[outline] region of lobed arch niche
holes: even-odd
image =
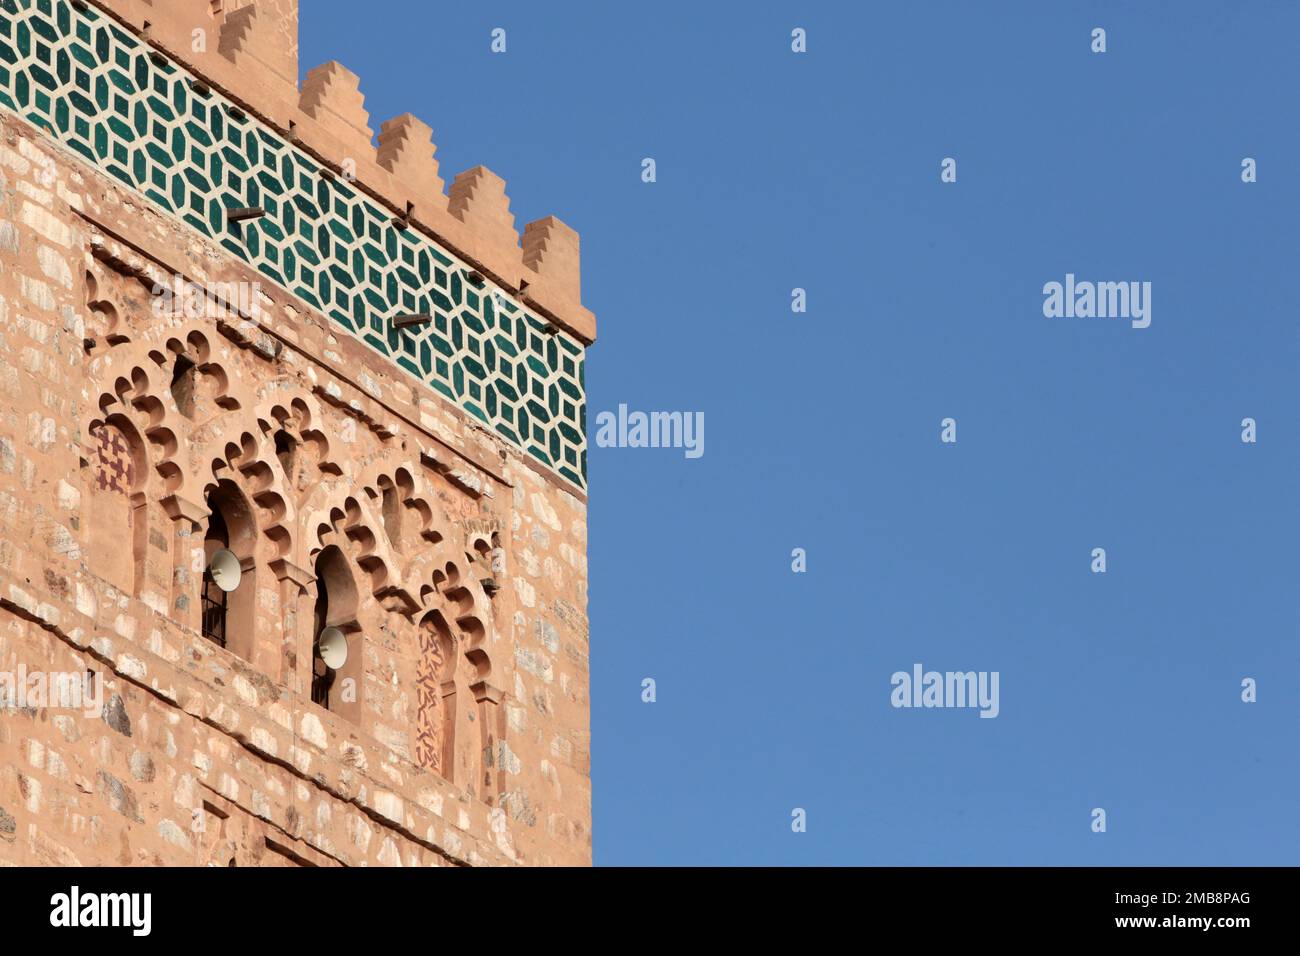
[[[457,707],[456,667],[458,647],[452,629],[440,609],[432,609],[419,618],[417,629],[419,656],[416,671],[416,709],[414,754],[416,763],[454,782]]]
[[[149,460],[144,441],[133,422],[124,415],[116,414],[90,426],[91,451],[82,462],[85,474],[88,547],[91,557],[90,565],[102,577],[125,594],[139,596],[145,573],[148,535],[147,494]],[[130,547],[123,547],[125,537]]]

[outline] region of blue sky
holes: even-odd
[[[673,449],[591,450],[590,587],[595,862],[599,864],[1300,864],[1296,602],[1300,428],[1296,283],[1300,5],[1285,3],[529,3],[427,4],[307,0],[302,20],[303,69],[335,57],[360,75],[373,122],[410,110],[433,125],[444,179],[481,162],[506,178],[518,224],[554,213],[582,232],[584,301],[599,317],[599,339],[588,355],[589,416],[618,407],[705,413],[705,455],[692,461]],[[1001,715],[989,721],[966,709],[892,709],[890,676],[919,662],[935,670],[999,671]],[[1042,285],[1065,278],[1152,282],[1152,322],[1044,318]],[[489,53],[491,28],[507,29],[508,53]],[[957,444],[939,442],[942,418],[958,420]],[[807,289],[808,312],[791,314],[791,288]],[[1107,549],[1107,574],[1090,573],[1092,548]],[[1241,419],[1258,420],[1258,443],[1241,443]],[[1089,52],[1092,28],[1107,29],[1107,53]],[[790,52],[792,28],[807,29],[808,53]],[[958,182],[940,183],[942,158],[957,159]],[[1240,701],[1242,678],[1258,680],[1258,703]],[[1241,183],[1242,158],[1257,159],[1258,183]],[[1091,808],[1106,808],[1107,833],[1091,833]],[[807,549],[807,573],[791,573],[793,547]],[[657,183],[641,182],[642,158],[656,159]],[[641,702],[642,678],[656,679],[657,703]],[[807,833],[791,832],[793,808],[807,810]]]

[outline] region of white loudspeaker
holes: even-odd
[[[230,551],[225,548],[216,552],[211,559],[208,570],[213,580],[223,592],[233,592],[238,588],[242,575],[239,559]]]
[[[326,627],[320,634],[318,640],[318,654],[328,667],[334,670],[340,669],[346,661],[348,654],[347,641],[343,632],[338,627]]]

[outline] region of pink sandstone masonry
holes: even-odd
[[[77,155],[24,117],[0,109],[0,862],[24,865],[588,865],[592,856],[585,497],[563,479],[216,243]],[[355,163],[356,185],[586,345],[595,337],[594,319],[579,303],[577,234],[552,216],[515,233],[502,180],[481,166],[456,177],[444,195],[427,124],[407,115],[380,124],[376,149],[356,78],[337,63],[319,67],[297,88],[297,0],[120,0],[93,4],[332,167]],[[41,691],[69,675],[101,693],[98,712]],[[241,569],[237,590],[219,592],[206,569],[217,551],[230,551]],[[326,669],[314,642],[327,626],[345,635],[346,664]],[[202,308],[159,311],[156,290],[182,283]],[[201,54],[190,49],[196,28],[215,38]]]

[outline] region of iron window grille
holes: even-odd
[[[224,648],[226,643],[227,593],[219,588],[209,572],[205,571],[203,579],[203,588],[201,596],[201,630],[203,636]]]

